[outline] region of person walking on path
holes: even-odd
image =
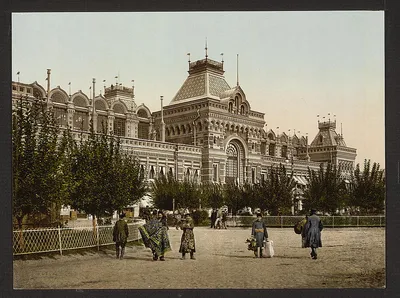
[[[124,213],[120,214],[119,219],[115,224],[113,230],[113,240],[116,244],[115,243],[116,253],[116,258],[118,259],[122,259],[124,255],[125,249],[125,245],[126,245],[129,234],[128,226],[125,220],[124,221],[125,214]]]
[[[316,210],[312,209],[311,212],[310,216],[308,217],[307,222],[304,227],[303,230],[302,235],[305,239],[305,247],[310,247],[311,251],[310,256],[311,254],[312,259],[317,259],[317,248],[322,247],[321,234],[323,227],[322,221],[320,219],[316,214]]]
[[[161,261],[165,261],[164,254],[171,250],[170,242],[169,239],[166,227],[164,226],[158,218],[158,211],[154,209],[152,218],[147,223],[142,226],[138,228],[145,246],[151,249],[153,254],[153,260],[155,261],[159,259]]]
[[[259,249],[259,257],[262,258],[263,256],[263,247],[264,241],[268,241],[268,234],[265,222],[262,219],[262,217],[261,213],[257,213],[257,219],[253,222],[252,229],[252,235],[255,239],[256,240],[256,244],[254,252],[255,257],[257,258],[258,256],[258,247]]]
[[[215,224],[217,217],[217,210],[215,209],[213,209],[211,215],[210,219],[211,221],[211,228],[215,228],[216,227]]]
[[[228,211],[224,210],[222,213],[222,221],[221,219],[222,227],[220,228],[226,229],[227,229],[227,228],[226,224],[227,220]]]
[[[182,224],[181,228],[183,232],[181,239],[181,243],[179,251],[182,255],[181,259],[184,260],[185,258],[186,253],[190,253],[190,258],[194,260],[195,260],[194,254],[195,252],[195,240],[193,231],[194,227],[193,219],[190,217],[190,213],[185,215],[185,220]]]

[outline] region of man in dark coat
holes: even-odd
[[[321,234],[322,228],[323,230],[323,225],[320,219],[316,214],[316,210],[312,209],[311,212],[310,216],[308,217],[307,222],[304,227],[302,233],[302,237],[306,238],[305,239],[305,247],[311,247],[311,254],[312,259],[317,259],[317,249],[318,247],[322,247]]]
[[[263,250],[264,240],[268,242],[268,234],[265,222],[262,220],[262,216],[261,213],[257,213],[257,219],[253,222],[252,229],[252,235],[255,239],[256,240],[256,244],[254,252],[255,257],[258,257],[258,247],[260,251],[259,256],[261,259],[263,256]]]
[[[217,210],[215,209],[212,210],[210,221],[211,219],[211,228],[215,228],[215,223],[217,216]]]
[[[117,259],[122,259],[124,255],[125,250],[125,246],[127,242],[128,236],[129,235],[128,226],[124,219],[125,215],[123,212],[121,215],[120,213],[119,219],[115,224],[113,231],[113,241],[116,242],[116,255]]]

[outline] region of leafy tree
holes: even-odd
[[[202,196],[201,194],[202,201],[202,205],[213,208],[219,208],[223,205],[224,201],[224,195],[223,190],[224,190],[222,185],[218,183],[219,184],[211,183],[206,183],[202,185]]]
[[[81,134],[80,144],[74,146],[72,157],[68,159],[70,162],[71,174],[73,178],[71,183],[70,200],[71,206],[77,210],[81,210],[88,214],[92,215],[94,224],[96,218],[103,216],[109,216],[116,210],[120,211],[125,207],[134,204],[146,193],[146,188],[141,174],[140,176],[140,166],[136,159],[122,152],[120,146],[120,142],[113,137],[105,134],[95,134],[91,123],[90,135],[86,141]]]
[[[173,201],[177,196],[180,190],[179,187],[179,183],[173,176],[168,174],[169,175],[162,175],[159,177],[154,179],[152,183],[151,191],[150,192],[150,196],[156,208],[167,210],[173,210]],[[176,206],[180,202],[175,202]]]
[[[263,181],[256,187],[256,191],[258,199],[257,202],[259,207],[263,210],[268,210],[271,215],[275,215],[290,214],[291,209],[292,205],[293,191],[295,187],[295,183],[293,177],[293,172],[289,176],[284,165],[280,164],[279,167],[271,166],[271,168],[267,179]]]
[[[233,214],[236,214],[238,210],[239,210],[244,207],[243,201],[242,198],[242,192],[240,187],[234,183],[228,183],[224,185],[223,204],[227,205],[229,209],[231,209]]]
[[[26,98],[21,97],[17,102],[12,113],[12,141],[13,197],[13,215],[17,221],[18,227],[22,230],[22,223],[24,218],[28,215],[44,214],[51,215],[51,211],[62,203],[59,196],[62,178],[60,170],[62,150],[58,145],[57,139],[59,130],[56,124],[53,113],[47,109],[45,103],[40,101],[30,101]],[[52,221],[58,219],[53,216]]]
[[[324,166],[321,162],[320,168],[318,172],[308,169],[309,174],[307,178],[308,182],[304,195],[305,199],[304,204],[305,209],[316,209],[322,211],[323,213],[328,212],[332,214],[336,213],[337,210],[343,208],[345,202],[344,198],[345,192],[345,185],[344,180],[341,176],[338,168],[330,163],[327,164],[326,169],[324,169]]]
[[[362,172],[358,163],[350,180],[350,199],[349,204],[352,209],[359,208],[362,214],[381,214],[384,212],[385,190],[385,180],[383,170],[380,170],[380,165],[374,162],[371,169],[371,160],[365,160],[363,170]]]

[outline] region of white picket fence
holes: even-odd
[[[385,227],[385,216],[319,216],[323,223],[324,227]],[[299,221],[305,217],[303,216],[264,216],[263,219],[268,227],[278,227],[282,228],[287,227],[292,227]],[[229,216],[227,220],[227,226],[236,227],[246,227],[251,226],[256,217],[254,216]]]
[[[50,228],[18,230],[13,231],[13,255],[19,255],[39,253],[50,252],[58,252],[62,255],[62,251],[84,248],[97,247],[99,250],[100,246],[109,245],[114,243],[112,239],[113,225],[106,225],[108,226],[84,227]],[[135,223],[131,224],[128,224],[129,233],[128,242],[140,239],[140,234],[138,230],[139,223]]]

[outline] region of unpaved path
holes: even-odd
[[[114,249],[103,249],[99,252],[93,251],[70,253],[63,255],[44,256],[38,259],[14,259],[14,288],[27,289],[152,289],[215,288],[381,288],[385,286],[385,230],[381,228],[361,228],[323,229],[322,234],[323,247],[318,250],[318,260],[311,260],[308,249],[302,249],[299,235],[294,234],[293,229],[269,228],[270,239],[274,241],[275,254],[274,258],[255,259],[244,242],[250,235],[250,229],[234,228],[226,230],[216,230],[203,227],[194,229],[196,244],[196,260],[181,260],[178,252],[181,232],[172,228],[168,231],[173,251],[166,254],[166,262],[152,261],[150,250],[140,246],[129,245],[126,250],[126,257],[122,260],[115,259]]]

